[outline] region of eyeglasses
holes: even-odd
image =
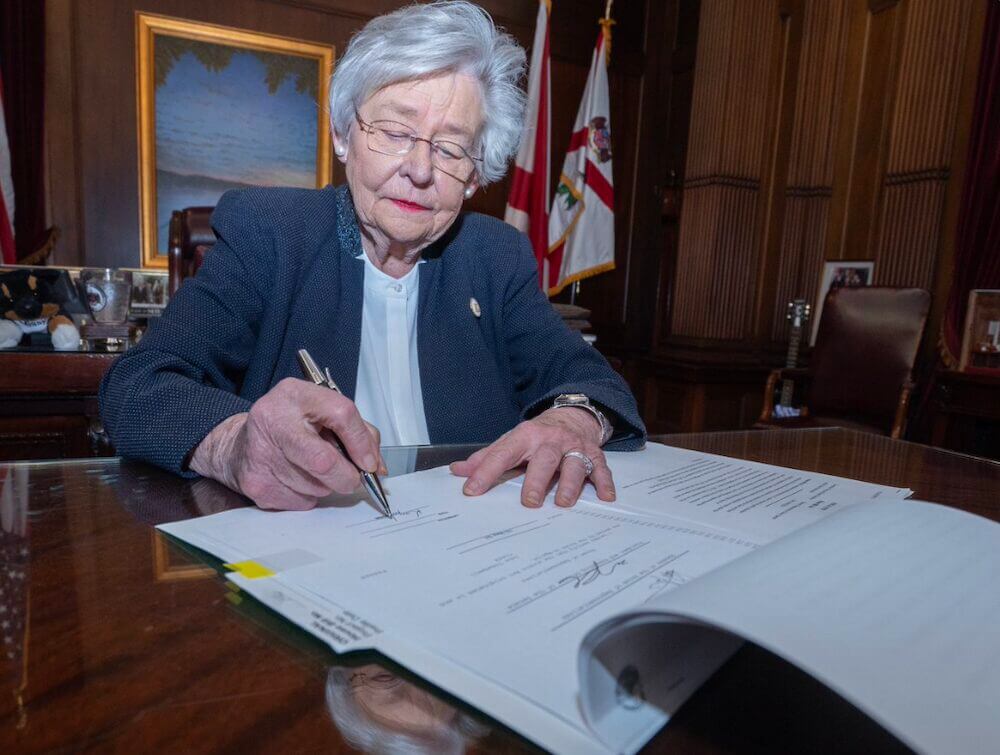
[[[470,155],[466,149],[457,143],[446,140],[431,140],[418,136],[409,126],[390,120],[379,120],[369,123],[362,120],[359,114],[354,112],[361,129],[367,136],[367,145],[370,150],[384,155],[401,156],[410,153],[418,142],[426,142],[430,147],[432,166],[462,183],[467,183],[475,173],[477,162],[482,162],[482,158]]]

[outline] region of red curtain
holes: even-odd
[[[957,234],[954,276],[942,325],[943,359],[950,364],[957,364],[969,291],[976,288],[1000,288],[1000,2],[989,2],[986,19],[967,163]]]
[[[45,3],[40,0],[4,0],[0,5],[0,68],[2,72],[4,112],[11,155],[11,168],[16,204],[14,230],[18,260],[34,251],[44,242],[46,235],[46,206],[44,184],[44,44],[45,40],[44,11]]]

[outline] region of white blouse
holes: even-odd
[[[365,263],[361,342],[356,388],[355,403],[362,417],[380,430],[382,446],[425,445],[430,443],[422,397],[417,346],[417,313],[420,263],[401,279],[395,279],[378,269],[363,251],[359,256]]]

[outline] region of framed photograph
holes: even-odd
[[[826,296],[831,289],[842,287],[868,286],[873,284],[874,276],[874,261],[856,260],[827,260],[824,265],[817,294],[816,304],[813,309],[814,314],[810,342],[810,346],[814,346]]]
[[[1000,290],[978,289],[970,291],[966,314],[959,369],[965,372],[987,372],[993,374],[1000,374]]]
[[[168,224],[173,211],[191,206],[214,206],[225,190],[252,185],[322,187],[330,182],[332,174],[331,140],[326,105],[335,47],[248,31],[137,12],[136,27],[141,263],[143,268],[167,268]]]
[[[156,317],[160,315],[168,302],[168,278],[167,273],[161,271],[141,270],[133,270],[132,275],[132,288],[129,315],[134,318],[143,318]]]

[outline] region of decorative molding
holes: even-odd
[[[899,4],[900,0],[868,0],[868,9],[871,14],[875,15],[890,9]]]
[[[832,186],[788,186],[785,192],[787,197],[804,198],[829,197],[832,193]]]
[[[925,181],[947,181],[950,176],[951,172],[947,165],[942,167],[925,169],[899,173],[887,173],[885,177],[884,184],[888,186],[900,185]]]
[[[683,185],[686,190],[701,188],[708,186],[726,186],[736,188],[747,189],[756,191],[760,189],[761,183],[759,179],[750,177],[718,174],[697,177],[685,180]]]

